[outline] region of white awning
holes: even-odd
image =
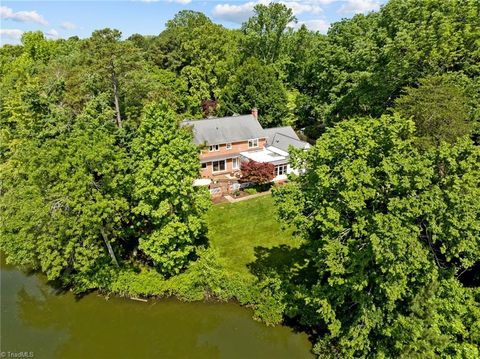
[[[212,182],[212,180],[207,178],[201,178],[203,179],[198,179],[194,180],[193,185],[194,186],[207,186],[211,184]]]
[[[272,151],[267,148],[264,148],[260,150],[250,151],[241,152],[240,154],[244,157],[254,161],[263,163],[267,163],[285,162],[288,158],[288,153],[287,156],[282,156],[281,154]]]

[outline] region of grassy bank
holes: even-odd
[[[110,278],[106,283],[89,283],[92,287],[127,296],[174,296],[182,300],[189,301],[210,299],[221,300],[237,300],[240,304],[252,307],[255,313],[255,317],[269,324],[279,323],[283,317],[282,294],[278,289],[278,283],[267,275],[259,279],[252,273],[262,271],[266,267],[288,261],[289,250],[300,245],[300,241],[292,238],[291,231],[281,229],[276,219],[273,200],[270,195],[242,202],[213,205],[207,216],[209,247],[198,251],[199,258],[191,264],[185,272],[166,280],[160,274],[150,267],[124,269],[115,273],[97,273],[97,278]]]
[[[255,248],[270,248],[283,245],[292,246],[298,246],[300,241],[292,239],[291,231],[281,229],[275,214],[275,209],[272,197],[268,195],[237,203],[224,203],[212,206],[207,217],[210,246],[218,250],[219,255],[226,263],[228,270],[250,273],[246,265],[256,260]]]

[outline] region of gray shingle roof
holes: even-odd
[[[271,144],[270,142],[273,140],[274,136],[278,133],[288,136],[295,139],[299,140],[299,138],[291,126],[286,126],[282,127],[279,127],[266,129],[264,130],[266,133],[268,137],[267,142],[267,144]]]
[[[257,138],[265,138],[267,135],[253,115],[248,115],[234,116],[218,118],[214,118],[199,120],[186,120],[181,122],[181,126],[193,126],[194,143],[198,144],[206,143],[211,145],[242,141]]]
[[[298,136],[290,125],[284,127],[272,128],[263,130],[268,134],[267,145],[275,147],[288,153],[288,148],[290,145],[296,148],[308,148],[310,147],[308,143],[300,140]]]
[[[306,149],[310,147],[310,145],[306,142],[284,135],[280,133],[277,133],[270,141],[269,145],[277,148],[286,152],[288,152],[289,145],[290,146],[292,146],[296,148],[301,148]]]

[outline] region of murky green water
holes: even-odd
[[[145,303],[119,298],[106,299],[96,294],[90,294],[78,300],[70,293],[58,294],[37,275],[27,275],[12,267],[5,265],[2,260],[1,273],[1,350],[6,358],[10,353],[31,352],[35,358],[223,358],[311,358],[309,342],[304,334],[293,333],[290,328],[282,327],[271,328],[252,320],[250,311],[235,304],[184,303],[174,300],[151,301]]]

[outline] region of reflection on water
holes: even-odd
[[[106,299],[94,293],[77,300],[71,293],[58,294],[38,275],[27,275],[10,266],[6,266],[2,259],[1,272],[1,351],[6,352],[34,352],[35,358],[213,358],[310,358],[310,344],[305,335],[294,333],[287,327],[267,327],[251,319],[251,312],[234,304],[184,303],[174,300],[149,301],[145,303],[119,298]]]

